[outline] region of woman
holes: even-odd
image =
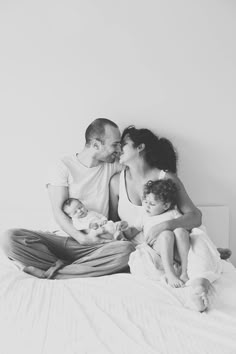
[[[159,138],[148,129],[137,129],[132,125],[124,130],[121,141],[122,151],[120,158],[120,163],[126,166],[125,170],[120,173],[113,176],[110,182],[110,218],[116,221],[119,219],[127,221],[130,226],[134,226],[142,214],[142,201],[143,187],[149,180],[170,179],[176,184],[178,189],[177,200],[177,207],[182,214],[179,218],[163,222],[153,227],[150,231],[146,240],[151,247],[159,236],[160,238],[166,230],[175,230],[175,234],[181,236],[183,231],[190,230],[201,225],[201,213],[193,203],[187,193],[182,183],[176,174],[177,170],[177,158],[176,153],[170,141],[164,138]],[[198,276],[196,276],[196,246],[202,253],[202,243],[204,251],[208,253],[210,245],[205,243],[200,236],[195,239],[194,250],[194,256],[190,257],[193,252],[189,252],[189,269],[194,269],[194,279],[190,279],[192,294],[189,304],[190,307],[204,312],[208,305],[208,292],[211,286],[211,282],[217,279],[220,273],[220,257],[214,246],[211,253],[213,261],[210,263],[214,265],[212,269],[207,269],[208,262],[202,266]],[[211,275],[207,277],[202,276],[207,273]],[[170,240],[166,240],[162,242],[170,242]],[[193,265],[191,268],[191,258]],[[201,242],[200,246],[197,245]]]

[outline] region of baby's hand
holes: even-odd
[[[108,220],[106,219],[102,219],[100,223],[100,226],[102,226],[106,224],[107,224]]]
[[[86,238],[86,241],[88,241],[84,244],[88,244],[103,243],[110,242],[112,241],[111,237],[107,237],[111,235],[103,234],[101,238],[101,234],[96,230],[91,229],[89,233]]]
[[[89,229],[96,230],[99,228],[99,227],[98,223],[94,222],[91,222],[89,225]]]

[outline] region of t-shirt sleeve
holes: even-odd
[[[50,185],[48,184],[55,186],[64,186],[68,187],[69,172],[67,167],[65,165],[60,159],[58,162],[51,166],[51,168],[49,169],[47,181],[46,186]]]

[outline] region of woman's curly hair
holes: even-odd
[[[144,157],[146,161],[150,167],[156,167],[161,170],[168,171],[175,173],[177,172],[177,153],[171,142],[165,138],[160,138],[149,130],[147,129],[137,129],[133,126],[129,126],[123,131],[121,139],[121,145],[123,140],[127,136],[133,141],[134,147],[138,147],[139,145],[144,144],[146,148],[142,152]]]
[[[143,195],[143,199],[145,199],[148,194],[152,193],[156,196],[155,197],[156,200],[160,200],[164,203],[170,203],[170,208],[174,208],[175,205],[176,207],[177,201],[177,195],[178,189],[175,183],[170,179],[162,179],[160,180],[152,181],[148,181],[144,186]]]

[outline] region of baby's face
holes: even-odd
[[[149,216],[152,216],[161,214],[166,211],[166,206],[161,200],[157,200],[155,199],[155,195],[152,193],[148,193],[142,203],[143,206],[146,212]]]
[[[79,201],[72,201],[70,206],[67,206],[66,211],[67,215],[71,217],[71,218],[75,218],[75,217],[79,218],[83,218],[83,217],[87,216],[88,211],[84,205]]]

